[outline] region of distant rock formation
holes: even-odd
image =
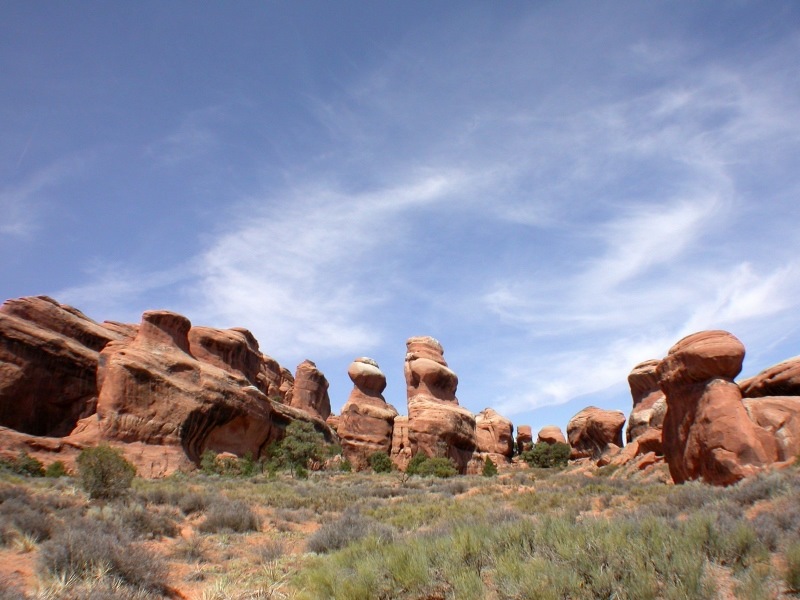
[[[337,430],[342,446],[343,453],[355,470],[362,470],[369,466],[368,460],[371,455],[380,451],[391,454],[394,422],[398,414],[396,409],[385,401],[382,394],[386,386],[386,378],[376,362],[369,358],[356,358],[348,368],[348,375],[355,385],[338,419]]]
[[[622,447],[622,432],[625,422],[625,415],[619,411],[606,410],[591,406],[577,413],[568,423],[567,432],[569,443],[572,448],[571,458],[598,458],[603,454]]]
[[[543,427],[538,433],[537,438],[537,443],[546,443],[552,445],[558,443],[566,444],[567,441],[563,433],[559,427],[552,425]]]
[[[745,353],[743,344],[730,333],[723,331],[704,331],[685,337],[671,348],[666,358],[659,363],[657,370],[660,386],[666,395],[667,409],[663,426],[663,442],[664,452],[673,480],[677,483],[700,478],[710,483],[728,485],[754,473],[760,468],[779,459],[779,448],[775,436],[752,420],[743,402],[741,389],[733,380],[740,372]]]
[[[514,446],[513,429],[513,423],[509,420],[490,408],[486,408],[475,416],[477,443],[477,452],[488,454],[495,464],[507,462],[512,458]]]
[[[756,398],[768,396],[800,396],[800,357],[794,357],[769,368],[754,376],[738,383],[745,398]]]
[[[533,444],[533,435],[531,426],[527,425],[519,425],[517,428],[516,442],[518,454],[521,453],[532,448]]]
[[[458,382],[456,374],[449,369],[443,357],[443,350],[438,341],[430,337],[413,337],[408,340],[404,371],[407,387],[408,409],[408,437],[412,453],[423,452],[429,456],[445,456],[451,458],[460,470],[464,473],[477,445],[476,426],[475,419],[471,412],[459,406],[455,395]]]
[[[293,389],[291,395],[291,406],[307,413],[324,421],[332,414],[328,392],[329,384],[323,373],[317,368],[315,363],[309,360],[305,360],[297,368],[294,379]]]

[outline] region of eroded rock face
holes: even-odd
[[[397,416],[394,420],[392,435],[391,453],[390,456],[393,462],[401,471],[405,471],[413,455],[409,435],[409,418],[406,416]]]
[[[149,445],[181,446],[190,460],[197,461],[206,449],[243,455],[249,452],[256,458],[267,444],[280,438],[286,425],[294,419],[310,420],[330,438],[331,432],[322,421],[310,419],[304,412],[268,400],[265,394],[239,372],[224,370],[210,363],[225,364],[225,352],[211,353],[206,345],[201,353],[209,362],[200,361],[192,355],[189,337],[191,325],[186,317],[167,311],[149,311],[144,313],[137,335],[133,340],[110,342],[101,353],[97,377],[99,392],[97,407],[97,423],[102,438],[125,442],[142,442]],[[227,332],[200,331],[205,339],[230,339]]]
[[[533,442],[532,428],[528,425],[519,425],[517,428],[517,432],[516,439],[518,452],[521,453],[532,448]]]
[[[294,379],[294,384],[291,396],[291,406],[303,411],[312,416],[323,420],[327,419],[331,413],[330,401],[328,393],[329,383],[323,374],[311,360],[306,360],[297,367]]]
[[[768,396],[757,398],[748,398],[744,400],[744,406],[749,416],[754,423],[767,431],[774,437],[777,447],[777,461],[789,461],[800,455],[800,396]]]
[[[41,296],[9,300],[0,307],[0,425],[35,436],[65,436],[74,428],[78,420],[94,412],[98,394],[95,375],[98,362],[98,353],[109,341],[123,339],[123,335],[102,326],[72,307],[63,305],[48,297]]]
[[[368,460],[371,455],[380,451],[390,454],[392,449],[392,438],[394,422],[398,414],[396,409],[384,400],[382,393],[386,386],[386,378],[374,360],[367,358],[358,358],[348,367],[348,375],[355,385],[339,417],[336,429],[340,439],[344,456],[348,459],[354,469],[363,470],[369,466]]]
[[[486,408],[475,416],[477,443],[477,451],[481,453],[487,453],[494,462],[500,461],[507,462],[513,454],[514,441],[513,434],[513,423],[509,420],[490,408]]]
[[[663,425],[663,450],[673,479],[676,483],[701,478],[710,483],[725,485],[733,483],[778,459],[778,447],[774,436],[751,420],[743,403],[741,389],[732,381],[740,372],[745,352],[743,344],[730,333],[722,331],[705,331],[685,337],[671,348],[666,358],[659,363],[657,371],[660,386],[666,396],[667,408]]]
[[[250,331],[243,329],[234,329],[222,330],[209,327],[195,326],[188,331],[189,348],[191,355],[200,361],[241,376],[263,392],[267,392],[264,378],[260,377],[262,369],[262,356],[258,347],[258,343]]]
[[[537,439],[537,443],[546,443],[552,445],[556,443],[568,443],[563,433],[559,427],[555,426],[545,426],[538,432]]]
[[[800,396],[800,357],[794,357],[767,369],[752,378],[739,382],[744,398],[755,398],[767,396]]]
[[[461,471],[465,472],[477,444],[475,419],[471,412],[459,406],[455,395],[458,382],[457,377],[444,360],[442,347],[437,340],[430,337],[412,337],[407,342],[407,351],[404,368],[408,398],[408,435],[412,455],[422,451],[429,456],[446,456],[452,459]]]
[[[572,448],[571,458],[599,458],[603,453],[607,453],[611,445],[618,447],[622,447],[622,429],[625,423],[625,417],[622,412],[601,409],[596,407],[587,407],[574,416],[568,423],[567,432],[569,443]]]
[[[636,365],[628,377],[628,381],[633,401],[633,408],[628,420],[626,435],[626,441],[630,443],[650,429],[656,429],[661,430],[666,410],[666,400],[664,394],[659,385],[656,370],[660,361],[656,360],[648,360]]]

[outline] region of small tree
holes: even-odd
[[[45,476],[51,478],[56,478],[70,475],[63,461],[57,460],[48,465],[45,471]]]
[[[458,470],[451,459],[443,457],[427,457],[424,453],[421,452],[412,457],[405,472],[410,475],[431,476],[446,478],[454,476],[458,474]]]
[[[277,446],[277,457],[283,465],[289,468],[293,476],[301,473],[301,469],[306,470],[309,461],[321,461],[325,456],[326,447],[324,437],[321,433],[317,431],[311,423],[298,420],[292,422],[286,429],[286,435]]]
[[[392,471],[393,465],[391,459],[385,451],[378,451],[369,456],[368,462],[375,473],[387,473]]]
[[[93,498],[113,498],[124,494],[131,486],[132,481],[136,473],[135,467],[124,458],[121,450],[102,445],[92,448],[86,448],[77,457],[78,471],[82,487]]]
[[[482,474],[485,477],[492,477],[498,475],[498,470],[491,458],[487,456],[484,463]]]
[[[521,455],[522,459],[531,467],[546,468],[559,468],[567,465],[571,451],[571,447],[567,444],[558,442],[559,443],[549,444],[545,442],[538,442],[531,449],[524,451]]]

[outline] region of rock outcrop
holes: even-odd
[[[477,443],[477,451],[481,453],[487,453],[495,464],[508,462],[513,454],[514,445],[513,430],[513,423],[509,420],[490,408],[486,408],[475,416]]]
[[[390,457],[399,470],[405,471],[412,457],[413,457],[411,443],[409,437],[409,418],[406,416],[397,416],[394,421],[393,425],[391,451]]]
[[[769,368],[754,376],[738,383],[745,398],[755,398],[767,396],[800,396],[800,357],[794,357]]]
[[[666,412],[666,401],[665,396],[659,385],[656,371],[660,360],[647,360],[635,366],[628,377],[628,382],[631,392],[633,403],[632,411],[629,417],[626,432],[626,441],[630,443],[650,429],[656,429],[660,432],[663,424],[664,416]]]
[[[369,457],[377,451],[391,453],[394,422],[398,414],[396,409],[385,401],[382,394],[386,386],[386,378],[376,362],[369,358],[358,358],[348,367],[348,375],[355,385],[339,417],[336,428],[342,447],[343,453],[355,470],[367,469]]]
[[[316,367],[315,363],[309,360],[304,360],[297,368],[294,379],[293,389],[291,395],[291,406],[303,411],[312,416],[323,420],[327,419],[331,413],[330,399],[328,393],[329,384],[323,373]]]
[[[532,428],[528,425],[518,425],[516,439],[517,447],[517,451],[521,453],[532,448],[533,442]]]
[[[422,451],[429,456],[445,456],[451,458],[460,470],[464,473],[477,445],[475,418],[471,412],[459,406],[456,394],[458,379],[456,375],[448,366],[443,357],[443,350],[438,341],[430,337],[413,337],[408,340],[404,371],[407,386],[408,408],[408,436],[412,455]]]
[[[622,445],[622,432],[625,422],[625,417],[622,412],[601,409],[596,407],[587,407],[575,415],[569,422],[567,428],[567,436],[572,449],[571,458],[598,458],[604,454],[608,455],[610,450],[619,449]]]
[[[537,443],[546,443],[552,445],[558,443],[568,443],[563,433],[559,427],[551,425],[543,427],[538,433],[537,438]]]
[[[97,400],[96,372],[100,350],[110,341],[125,339],[123,334],[102,326],[72,307],[63,305],[48,297],[42,296],[7,300],[0,308],[0,425],[35,436],[65,436],[72,430],[80,419],[94,413]]]
[[[752,420],[743,402],[740,387],[732,381],[740,372],[745,353],[743,344],[730,333],[722,331],[705,331],[685,337],[671,348],[666,358],[659,363],[657,370],[660,386],[666,395],[667,409],[663,425],[663,449],[673,480],[677,483],[701,478],[710,483],[728,485],[756,472],[760,468],[777,460],[779,455],[775,436]]]

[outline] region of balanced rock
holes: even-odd
[[[745,353],[743,344],[730,333],[723,331],[704,331],[686,337],[673,346],[657,368],[659,384],[666,396],[667,409],[663,425],[663,449],[673,480],[677,483],[701,478],[709,483],[725,485],[733,483],[778,459],[778,446],[772,434],[752,421],[743,402],[740,388],[732,381],[740,372]]]
[[[595,407],[587,407],[575,415],[568,423],[567,432],[569,443],[572,448],[571,458],[598,458],[609,451],[609,446],[612,445],[618,448],[622,446],[622,432],[625,422],[625,415],[620,411],[605,410]]]
[[[516,439],[518,452],[521,453],[532,448],[533,444],[532,428],[528,425],[519,425],[517,428],[517,432]]]
[[[327,419],[331,413],[330,399],[328,393],[329,384],[323,373],[316,367],[315,363],[309,360],[304,360],[297,368],[294,379],[294,383],[291,398],[291,406],[303,411],[312,416],[323,420]]]
[[[72,307],[61,304],[46,296],[7,300],[0,308],[0,425],[35,436],[63,436],[68,434],[80,419],[94,413],[97,400],[96,372],[100,350],[110,341],[124,339],[123,335],[100,325]]]
[[[558,426],[551,425],[543,427],[538,433],[537,438],[537,443],[546,443],[552,445],[558,443],[566,444],[567,441],[562,431]]]
[[[432,337],[412,337],[407,342],[407,351],[404,370],[407,387],[409,428],[408,435],[412,455],[422,451],[429,456],[444,456],[452,459],[461,472],[465,472],[477,444],[475,419],[471,412],[459,406],[456,394],[458,378],[444,360],[442,346]]]
[[[376,452],[383,452],[390,454],[392,447],[392,437],[394,422],[398,414],[396,409],[384,400],[382,393],[386,386],[386,378],[374,360],[367,358],[358,358],[348,367],[348,375],[355,385],[339,417],[336,429],[340,439],[343,453],[355,470],[363,470],[369,466],[369,457]]]
[[[494,462],[508,462],[513,454],[514,443],[512,422],[490,408],[486,408],[475,416],[477,443],[477,452],[487,453]]]

